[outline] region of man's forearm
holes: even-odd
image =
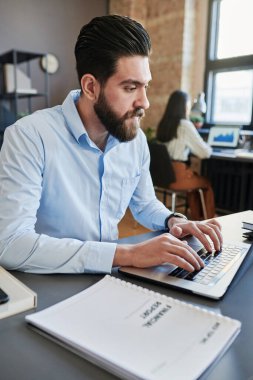
[[[84,242],[76,239],[66,238],[55,238],[30,232],[19,237],[13,238],[12,242],[5,245],[3,241],[1,242],[0,259],[0,264],[6,268],[12,270],[17,270],[34,273],[110,273],[115,252],[116,247],[116,243],[86,241]]]

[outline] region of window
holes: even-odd
[[[253,128],[252,118],[253,98],[253,1],[251,0],[209,0],[209,24],[208,49],[206,67],[206,93],[207,107],[206,122],[213,124],[227,124],[244,125]]]

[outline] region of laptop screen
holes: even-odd
[[[213,147],[225,147],[236,148],[238,144],[239,140],[240,132],[240,127],[232,126],[216,126],[211,128],[209,133],[208,140],[208,144]]]

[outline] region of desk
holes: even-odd
[[[202,162],[201,174],[209,178],[214,190],[216,206],[217,210],[223,211],[225,213],[229,213],[253,209],[253,158],[237,157],[235,155],[222,153],[213,152],[210,159],[204,160]]]
[[[211,158],[214,159],[221,159],[236,162],[248,162],[252,164],[253,162],[253,153],[250,152],[248,158],[246,153],[245,156],[241,155],[238,154],[238,155],[234,152],[233,154],[232,150],[230,153],[223,151],[217,152],[219,151],[213,151],[211,155]],[[236,150],[237,149],[233,150],[236,151]],[[247,151],[248,150],[244,151],[247,152]]]
[[[25,323],[24,316],[33,311],[28,311],[0,321],[0,376],[1,380],[60,380],[64,379],[79,380],[102,380],[116,379],[116,377],[95,366],[35,332]],[[220,361],[213,366],[200,378],[207,380],[227,379],[234,380],[253,379],[253,362],[252,358],[253,346],[253,307],[252,296],[253,274],[253,257],[249,256],[234,280],[223,300],[217,302],[192,295],[186,294],[170,289],[135,280],[130,280],[137,284],[173,297],[221,312],[225,315],[238,319],[242,322],[242,331]],[[38,294],[38,311],[57,302],[71,296],[96,282],[104,276],[100,275],[35,275],[15,272],[14,274]],[[249,211],[219,218],[223,226],[225,239],[241,240],[241,222],[248,216],[253,217],[253,211]],[[136,242],[158,234],[157,232],[122,239],[121,242]],[[114,276],[126,279],[115,270]],[[119,342],[119,346],[125,342]]]

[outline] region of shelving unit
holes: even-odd
[[[16,50],[11,50],[0,55],[0,133],[3,133],[5,128],[19,118],[22,113],[30,114],[34,111],[32,102],[35,98],[42,97],[44,100],[44,106],[48,108],[49,102],[49,82],[48,73],[39,69],[39,60],[47,54],[27,52]],[[19,83],[18,72],[20,68],[25,77],[30,79],[33,84],[33,79],[37,79],[34,75],[41,75],[42,77],[40,81],[42,84],[40,89],[36,89],[36,92],[28,89],[23,90],[18,88]],[[13,73],[11,72],[13,80],[13,91],[10,92],[7,87],[5,71],[5,65],[10,63],[13,67]],[[31,69],[34,64],[36,71]],[[24,109],[20,109],[20,105],[24,107]],[[12,71],[12,67],[8,69]]]

